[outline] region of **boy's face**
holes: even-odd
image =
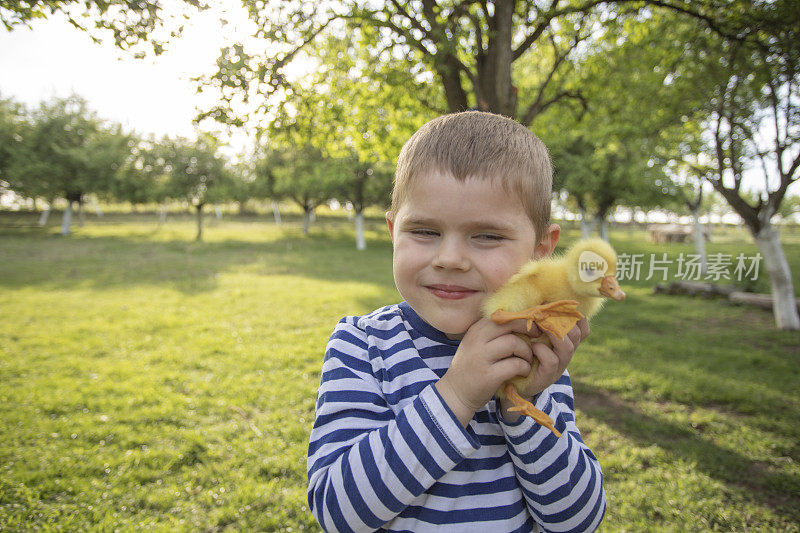
[[[393,268],[396,285],[401,295],[424,320],[452,338],[460,338],[481,316],[481,306],[485,298],[499,288],[528,260],[549,255],[555,246],[559,231],[558,225],[551,225],[543,238],[537,240],[533,225],[520,201],[491,180],[470,179],[460,182],[448,175],[435,174],[421,177],[411,186],[406,199],[396,213],[387,213],[387,220],[393,243]]]

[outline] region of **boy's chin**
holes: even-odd
[[[449,323],[451,324],[442,324],[442,327],[438,327],[436,328],[443,332],[448,339],[455,340],[461,340],[465,335],[474,322],[469,323],[457,324]]]

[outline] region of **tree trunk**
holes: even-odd
[[[594,222],[587,217],[587,214],[584,208],[579,208],[581,218],[580,222],[581,232],[581,238],[584,239],[590,238],[594,230]]]
[[[516,117],[516,96],[513,88],[511,78],[513,54],[512,46],[514,29],[513,19],[515,2],[511,0],[502,0],[494,2],[494,14],[489,20],[489,38],[485,57],[481,58],[478,63],[478,80],[481,99],[486,103],[492,112],[512,117]]]
[[[598,215],[595,219],[595,225],[599,228],[599,232],[600,238],[607,242],[608,242],[608,223],[605,218]]]
[[[67,207],[63,214],[61,230],[61,236],[67,236],[70,234],[70,230],[72,218],[72,201],[68,200],[67,203]]]
[[[357,212],[355,216],[356,238],[356,246],[357,250],[361,251],[366,249],[366,243],[364,233],[364,217],[362,212]]]
[[[601,220],[597,222],[597,224],[600,229],[600,238],[607,242],[608,242],[608,221],[605,219],[601,219]]]
[[[309,207],[304,207],[303,227],[303,231],[304,235],[309,235],[311,218],[312,211]]]
[[[222,218],[222,210],[220,206],[215,206],[216,219],[221,220]]]
[[[790,269],[780,242],[779,231],[767,222],[755,237],[755,241],[764,258],[764,263],[770,278],[773,301],[773,311],[777,327],[782,330],[800,330],[800,317],[797,310],[792,279]]]
[[[167,215],[167,210],[166,206],[162,205],[159,210],[159,224],[161,225],[165,224]]]
[[[701,264],[701,274],[704,278],[707,272],[707,265],[705,241],[705,227],[700,221],[700,212],[698,208],[691,209],[694,223],[694,237],[696,253],[700,256]]]
[[[82,199],[78,199],[78,223],[79,227],[83,227],[85,223],[85,214],[83,209],[83,205],[84,203]]]
[[[467,95],[461,84],[460,73],[457,63],[453,60],[447,57],[437,69],[437,72],[442,82],[449,111],[454,112],[465,111],[467,108]]]
[[[279,226],[281,225],[281,217],[279,209],[278,202],[273,200],[272,203],[272,207],[275,224]]]
[[[202,241],[203,223],[203,205],[202,203],[196,206],[197,216],[197,232],[196,241]]]
[[[42,212],[38,221],[38,226],[42,227],[46,226],[49,216],[51,212],[51,203],[48,203],[46,207],[43,212]]]

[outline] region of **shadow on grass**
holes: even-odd
[[[0,244],[0,287],[11,289],[35,286],[58,290],[78,287],[102,290],[120,287],[166,285],[187,293],[197,293],[216,289],[218,274],[242,269],[264,275],[291,275],[336,282],[357,281],[393,288],[391,264],[391,245],[387,239],[367,238],[367,250],[356,251],[352,232],[344,228],[328,228],[314,228],[308,237],[293,228],[282,229],[276,237],[274,229],[263,238],[256,234],[253,240],[231,239],[207,242],[188,241],[175,238],[167,231],[147,228],[130,235],[74,235],[67,238],[33,229],[5,231]]]
[[[581,412],[592,418],[603,422],[640,446],[656,445],[672,455],[694,465],[697,470],[734,487],[744,490],[755,500],[771,508],[778,514],[791,522],[800,522],[800,479],[796,476],[772,470],[768,463],[753,460],[741,454],[719,446],[702,435],[702,429],[685,426],[649,415],[640,410],[636,405],[600,388],[575,380],[574,385],[576,401]]]

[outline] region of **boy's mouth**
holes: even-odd
[[[426,287],[433,295],[443,299],[449,299],[453,300],[462,299],[478,292],[475,290],[460,286],[455,285],[435,284],[433,285],[427,285]]]

